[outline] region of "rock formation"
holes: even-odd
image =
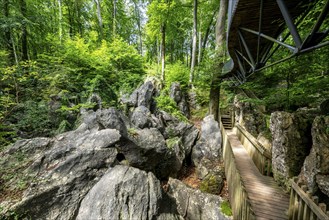
[[[241,95],[236,95],[234,99],[235,115],[235,122],[240,124],[243,127],[250,133],[255,137],[257,137],[259,133],[265,130],[266,128],[266,122],[265,117],[258,107],[253,103],[242,101],[244,97]]]
[[[329,144],[329,116],[319,116],[314,119],[312,130],[312,137],[313,145],[310,154],[306,158],[299,176],[299,179],[305,183],[308,187],[311,192],[314,193],[319,189],[323,193],[329,197]]]
[[[310,109],[310,111],[302,109],[294,113],[282,112],[275,112],[271,114],[271,122],[270,127],[272,134],[272,168],[275,180],[285,186],[289,186],[288,180],[294,176],[296,176],[300,173],[304,160],[309,153],[312,145],[311,132],[311,128],[312,122],[315,117],[314,111]]]
[[[17,141],[0,154],[1,180],[9,180],[1,183],[0,192],[0,218],[12,218],[7,213],[13,213],[20,218],[28,217],[34,219],[88,219],[92,218],[103,219],[115,218],[132,219],[184,219],[186,215],[177,209],[182,201],[165,193],[160,186],[160,181],[177,176],[186,160],[190,160],[191,153],[198,139],[199,131],[193,125],[179,121],[168,113],[161,111],[151,112],[153,98],[149,95],[154,93],[154,86],[147,82],[132,94],[130,99],[135,108],[130,116],[125,115],[115,108],[101,109],[103,108],[81,110],[80,126],[76,130],[64,133],[51,138],[37,138]],[[223,219],[219,209],[220,197],[198,193],[194,194],[193,189],[186,189],[185,192],[191,193],[190,198],[188,216],[194,220],[194,216],[210,219]],[[206,118],[203,127],[203,140],[207,145],[207,150],[202,155],[212,158],[221,156],[219,130],[211,118]],[[175,183],[170,191],[174,194]]]
[[[170,98],[172,98],[176,103],[180,111],[188,118],[190,118],[190,109],[187,100],[187,94],[183,94],[185,93],[181,90],[181,87],[179,83],[175,82],[171,84],[170,89]]]
[[[168,182],[169,188],[168,195],[173,198],[177,206],[177,210],[180,216],[182,216],[186,219],[196,219],[219,220],[231,219],[220,212],[220,205],[223,200],[218,196],[213,195],[200,192],[202,191],[192,189],[188,187],[184,184],[178,180],[170,178]]]
[[[97,219],[138,219],[142,220],[153,219],[158,215],[159,204],[162,197],[162,193],[160,183],[152,173],[148,173],[132,167],[120,165],[109,169],[104,175],[93,187],[84,198],[81,203],[76,220]]]

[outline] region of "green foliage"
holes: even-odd
[[[16,129],[23,133],[24,137],[46,136],[49,136],[50,132],[52,129],[52,124],[48,115],[49,110],[47,105],[44,101],[38,102],[31,101],[27,101],[18,105],[16,110],[16,114],[12,115],[11,122],[16,122],[15,125]]]
[[[231,207],[229,201],[226,201],[226,200],[222,202],[220,206],[222,213],[226,215],[227,216],[231,216],[233,215]]]
[[[213,174],[208,174],[202,181],[200,185],[200,190],[203,192],[214,194],[219,194],[221,189],[222,180],[221,177],[217,176]]]
[[[189,69],[181,62],[179,61],[173,64],[167,65],[166,74],[166,87],[169,88],[173,82],[177,82],[180,83],[181,88],[183,91],[187,91],[188,87],[189,79]]]
[[[178,108],[178,107],[175,101],[169,97],[168,90],[163,90],[160,95],[155,99],[157,104],[157,108],[166,112],[174,116],[180,120],[185,122],[189,120],[182,114],[182,113]]]

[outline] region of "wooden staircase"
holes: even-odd
[[[223,125],[224,128],[227,129],[232,129],[234,125],[234,116],[232,107],[231,106],[224,109],[221,109],[221,121]]]

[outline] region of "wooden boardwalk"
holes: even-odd
[[[267,220],[274,219],[272,220],[288,219],[287,213],[289,206],[289,195],[284,192],[276,183],[273,178],[264,176],[260,173],[236,135],[230,130],[226,130],[228,137],[228,139],[231,144],[232,149],[235,159],[236,166],[240,173],[250,201],[252,209],[256,215],[256,219]]]

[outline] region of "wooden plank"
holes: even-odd
[[[264,178],[259,171],[238,139],[236,135],[233,134],[233,132],[227,132],[227,138],[230,143],[235,164],[235,166],[239,173],[239,175],[242,179],[242,189],[246,190],[252,210],[253,210],[257,219],[287,219],[286,213],[289,207],[289,200],[288,195],[284,193],[282,189],[276,184],[274,180],[269,177]],[[241,206],[245,212],[239,214],[244,215],[248,210],[248,203],[244,202]],[[234,175],[233,173],[229,175]]]

